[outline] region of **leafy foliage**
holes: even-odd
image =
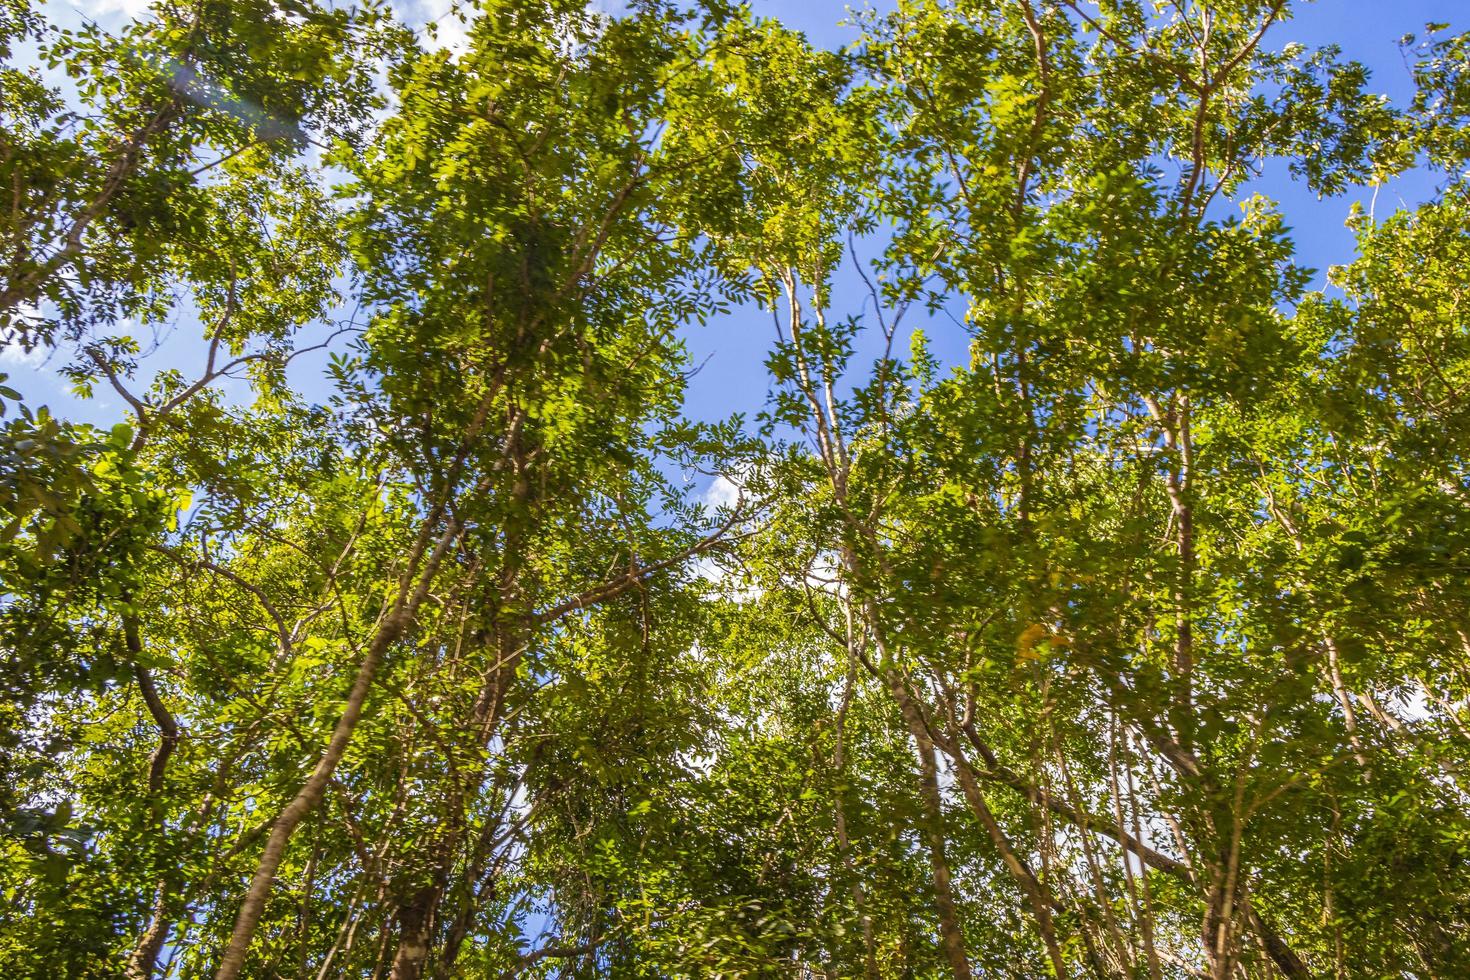
[[[1458,977],[1470,969],[1470,564],[1470,352],[1462,271],[1470,261],[1466,39],[1440,24],[1402,42],[1417,92],[1397,106],[1337,50],[1274,44],[1285,1],[910,0],[857,15],[862,40],[836,53],[737,4],[643,0],[612,16],[576,0],[483,0],[457,8],[467,41],[450,51],[383,8],[279,0],[160,2],[121,30],[60,28],[25,0],[0,3],[0,340],[52,356],[77,399],[116,395],[122,413],[110,430],[32,404],[0,379],[0,974],[9,977],[651,976]],[[1314,293],[1283,213],[1254,180],[1270,161],[1327,195],[1381,186],[1410,170],[1440,175],[1432,199],[1385,216],[1353,207],[1356,255]],[[709,425],[684,418],[688,330],[739,330],[774,321],[765,412]],[[715,476],[733,500],[690,493],[693,473]]]

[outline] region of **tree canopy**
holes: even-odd
[[[121,29],[63,26],[32,0],[0,1],[0,341],[61,373],[75,398],[45,408],[0,375],[0,975],[8,978],[667,977],[1443,978],[1470,977],[1470,44],[1441,24],[1400,42],[1416,88],[1397,103],[1341,51],[1279,41],[1289,0],[910,0],[853,14],[861,37],[839,52],[726,0],[636,0],[615,14],[580,0],[469,0],[449,12],[466,37],[451,47],[375,0],[162,0]],[[1287,213],[1258,187],[1270,167],[1329,197],[1429,174],[1427,201],[1345,212],[1357,253],[1323,275],[1298,259]],[[684,411],[694,332],[770,332],[760,415],[701,421]],[[87,398],[106,399],[111,425],[82,422]]]

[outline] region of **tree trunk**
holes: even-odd
[[[387,650],[408,628],[457,532],[457,526],[451,525],[440,536],[411,594],[401,594],[392,610],[381,623],[364,657],[326,750],[303,786],[277,817],[241,907],[229,942],[215,975],[215,980],[236,980],[244,966],[250,944],[270,893],[287,845],[297,826],[319,803],[331,777],[346,750],[361,715],[378,668]],[[409,561],[410,574],[417,563],[415,554]],[[427,541],[426,536],[420,539],[421,545]]]
[[[399,920],[400,938],[390,971],[390,980],[419,980],[423,975],[431,947],[437,910],[442,889],[438,884],[423,887],[409,903],[399,908]]]
[[[924,813],[924,831],[929,853],[936,908],[939,918],[941,943],[955,980],[969,980],[972,974],[967,955],[952,888],[952,878],[945,850],[946,843],[934,745],[921,715],[907,692],[902,678],[890,671],[889,684],[916,745],[920,769],[920,787]]]
[[[122,617],[125,644],[147,709],[159,730],[160,741],[150,760],[148,779],[148,794],[154,800],[161,795],[167,764],[180,738],[180,730],[176,720],[160,697],[150,673],[141,662],[143,652],[140,627],[136,616],[130,612]],[[126,964],[124,974],[126,980],[149,980],[155,970],[157,959],[171,928],[167,915],[167,908],[172,889],[169,876],[164,874],[158,882],[148,925],[140,936]],[[161,811],[155,811],[155,843],[161,846],[165,830]]]

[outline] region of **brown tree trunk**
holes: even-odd
[[[1193,669],[1196,655],[1194,650],[1192,596],[1196,560],[1192,490],[1193,451],[1188,396],[1177,395],[1166,410],[1155,398],[1145,396],[1144,402],[1162,432],[1166,445],[1177,457],[1165,475],[1165,488],[1170,501],[1175,527],[1179,566],[1174,593],[1176,621],[1175,653],[1173,666],[1175,694],[1169,721],[1181,746],[1192,751],[1194,747]]]
[[[126,612],[122,618],[125,643],[146,707],[158,728],[160,741],[150,760],[148,779],[149,798],[161,796],[167,764],[180,738],[180,730],[176,720],[159,695],[150,673],[141,662],[143,652],[140,628],[136,616]],[[168,875],[162,875],[158,883],[148,925],[140,936],[124,968],[125,980],[149,980],[155,970],[157,959],[171,928],[167,915],[167,906],[173,890]],[[162,844],[164,830],[160,812],[154,830],[156,844]]]
[[[934,746],[923,718],[909,695],[902,678],[890,671],[888,681],[916,746],[920,769],[920,786],[924,815],[924,832],[929,853],[936,908],[939,918],[941,942],[953,976],[958,980],[968,980],[972,976],[952,887],[952,877],[945,850],[946,842]]]
[[[421,888],[409,903],[400,907],[398,916],[400,937],[391,968],[390,980],[420,980],[428,960],[442,887],[437,884]]]
[[[138,940],[124,968],[124,980],[150,980],[155,970],[158,956],[167,938],[171,925],[167,917],[166,908],[171,890],[166,882],[160,882],[156,890],[149,924]]]
[[[299,823],[316,808],[353,735],[378,669],[389,647],[406,632],[423,600],[443,558],[456,537],[457,526],[452,525],[441,534],[421,573],[411,594],[400,594],[369,645],[326,750],[301,789],[277,816],[238,915],[232,934],[215,976],[215,980],[235,980],[242,972],[250,945],[290,839]],[[416,555],[410,557],[408,574],[412,574],[427,537],[427,526]]]
[[[420,980],[435,945],[435,919],[448,916],[451,922],[438,969],[445,972],[455,959],[475,915],[478,898],[477,881],[483,876],[498,827],[488,823],[475,841],[468,865],[463,872],[463,890],[451,892],[450,887],[464,829],[462,816],[440,848],[435,884],[424,887],[400,913],[400,936],[392,967],[391,980]],[[516,670],[526,632],[523,625],[503,619],[496,627],[490,649],[494,662],[481,674],[481,688],[469,713],[467,730],[475,733],[477,748],[485,750],[498,727],[507,694]],[[508,565],[499,582],[502,608],[509,606],[519,562]],[[479,783],[478,769],[470,779]],[[468,791],[459,787],[460,799]]]
[[[864,944],[864,980],[879,980],[873,921],[867,910],[865,891],[855,869],[847,823],[843,788],[839,788],[834,800],[834,819],[840,857],[845,871],[852,882],[850,890],[860,921]],[[850,655],[848,671],[842,700],[835,723],[835,741],[833,765],[841,782],[845,784],[846,763],[845,744],[845,724],[856,681],[856,659]],[[849,635],[851,632],[851,624],[849,619]]]
[[[958,781],[968,803],[1000,854],[1010,874],[1031,905],[1049,957],[1058,978],[1067,976],[1064,959],[1056,935],[1051,913],[1054,901],[1028,864],[1017,854],[1013,845],[986,802],[967,760],[959,753],[956,745],[956,753],[953,757]]]
[[[41,296],[47,281],[62,272],[68,265],[81,260],[83,251],[83,239],[91,225],[104,215],[115,197],[134,174],[150,140],[173,124],[179,117],[179,100],[176,95],[154,113],[143,127],[129,136],[110,165],[96,196],[70,222],[57,251],[47,259],[13,280],[7,280],[0,290],[0,319],[22,304],[36,302]]]

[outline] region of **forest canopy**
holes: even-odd
[[[1470,968],[1470,36],[1437,23],[1399,42],[1414,91],[1395,101],[1341,51],[1282,40],[1295,0],[908,0],[852,13],[854,43],[836,51],[726,0],[466,0],[429,26],[374,0],[160,0],[118,27],[63,20],[32,0],[0,0],[0,367],[59,376],[71,395],[44,406],[18,377],[0,378],[0,977],[13,978],[660,977],[1465,978]],[[686,411],[696,335],[767,337],[762,375],[763,409],[712,421]],[[1309,269],[1261,176],[1274,169],[1342,208],[1356,251],[1332,269]],[[1375,192],[1408,174],[1434,187],[1418,204]]]

